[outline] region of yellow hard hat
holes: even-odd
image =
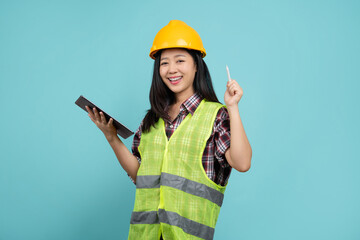
[[[175,48],[183,48],[197,50],[202,53],[202,57],[206,57],[206,52],[203,46],[202,41],[198,33],[184,22],[179,20],[171,20],[168,24],[159,31],[155,37],[153,44],[151,48],[149,56],[153,59],[155,59],[154,55],[158,51],[162,49]]]

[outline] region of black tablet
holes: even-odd
[[[86,106],[90,107],[92,110],[94,107],[96,108],[98,112],[103,112],[105,117],[108,122],[111,117],[113,120],[113,124],[116,129],[118,134],[125,139],[129,137],[134,133],[122,124],[109,115],[101,109],[87,99],[81,95],[76,101],[76,102],[74,103],[87,112],[86,108],[84,107]]]

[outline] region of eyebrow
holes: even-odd
[[[174,58],[179,57],[187,57],[185,55],[179,54],[174,56],[176,57]],[[161,58],[161,60],[164,60],[169,58],[167,57],[163,57],[165,58]]]

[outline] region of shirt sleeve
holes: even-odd
[[[135,134],[133,139],[132,148],[131,147],[132,151],[132,154],[136,157],[137,157],[139,164],[141,164],[141,158],[138,148],[140,143],[141,135],[142,131],[141,133],[142,124],[141,123]]]
[[[135,133],[133,140],[132,147],[131,146],[132,153],[137,159],[140,165],[141,163],[141,157],[138,148],[140,143],[141,135],[142,122],[139,127]],[[132,182],[135,184],[135,180],[130,177],[132,176],[128,175]]]
[[[230,146],[230,121],[228,112],[226,108],[222,107],[218,112],[215,122],[214,136],[215,140],[215,150],[214,154],[219,164],[222,168],[229,168],[230,166],[227,161],[225,157],[225,153],[226,151]]]

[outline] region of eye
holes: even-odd
[[[163,62],[159,65],[166,65],[167,63],[168,62]]]
[[[176,62],[185,62],[185,60],[179,60]]]

